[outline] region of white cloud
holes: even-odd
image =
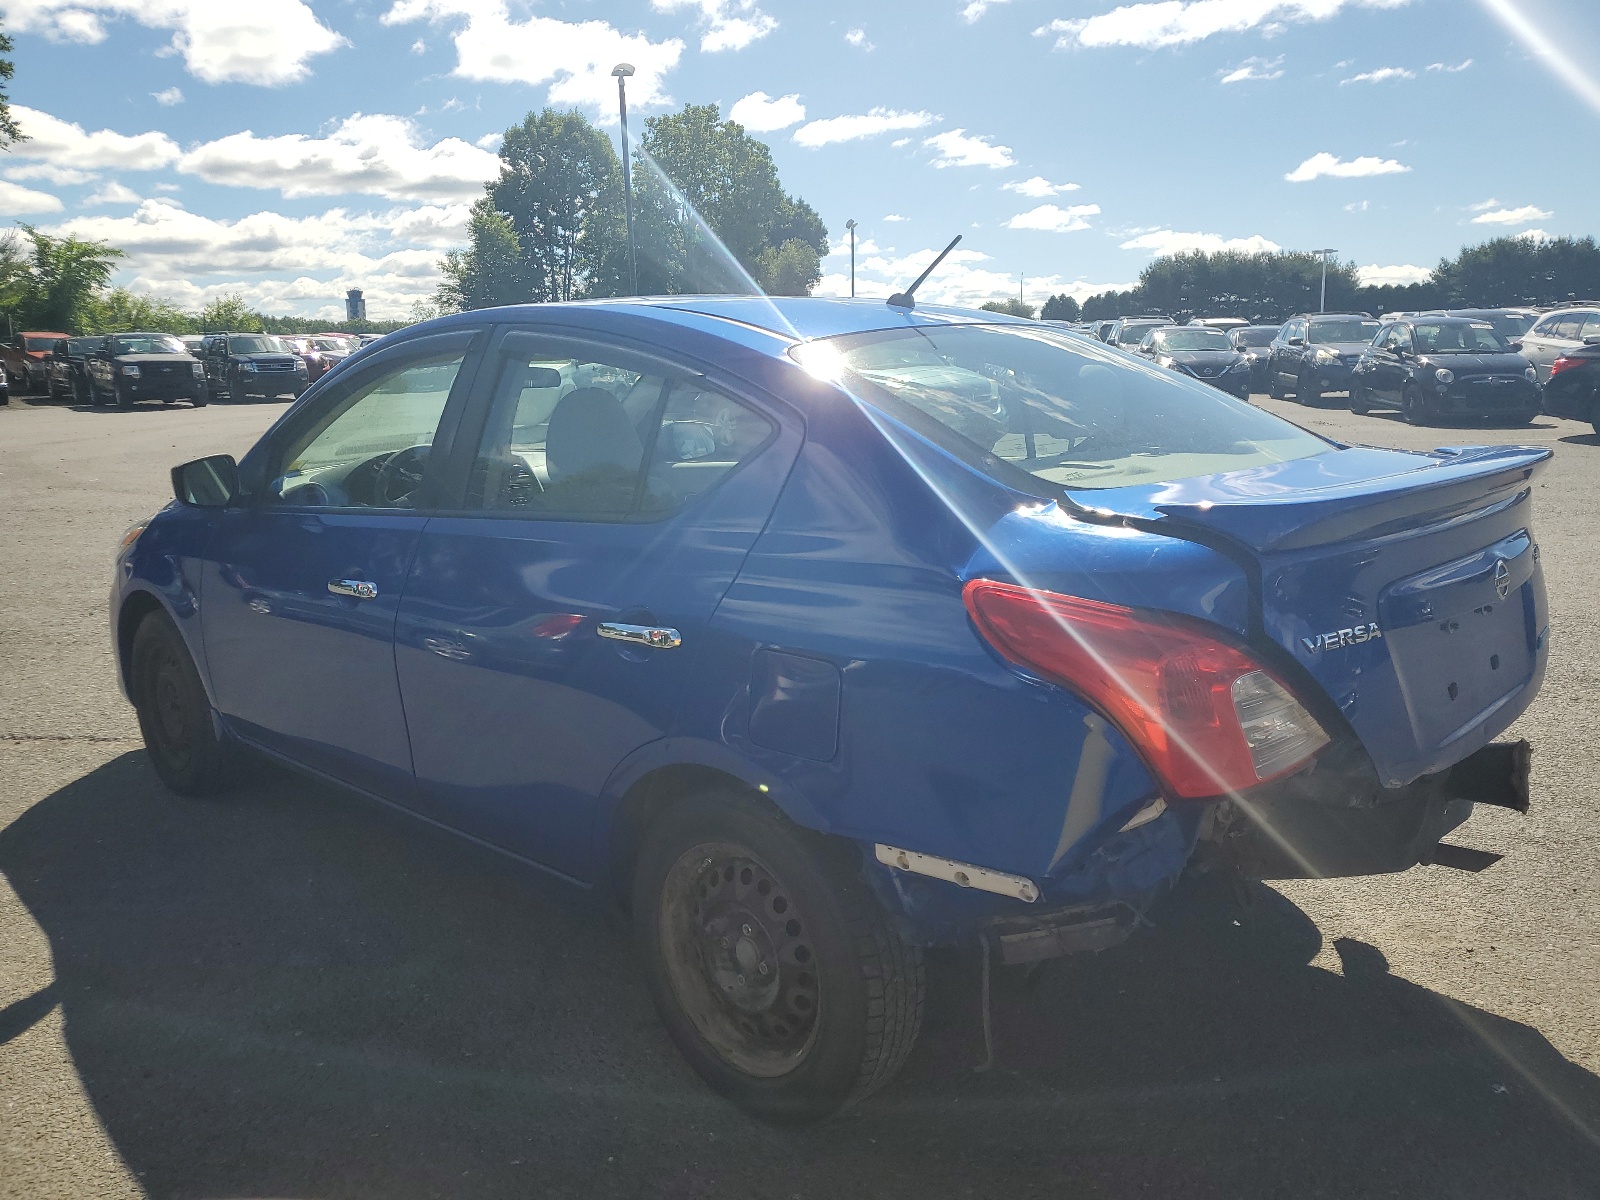
[[[630,108],[668,107],[674,102],[664,89],[664,75],[677,66],[685,45],[677,37],[654,43],[644,34],[626,35],[605,21],[568,22],[536,15],[522,21],[511,20],[505,0],[396,0],[380,20],[389,26],[421,21],[456,25],[451,36],[458,55],[454,75],[479,81],[551,86],[546,97],[552,105],[582,105],[598,111],[603,124],[616,121],[617,87],[610,70],[620,62],[631,63],[637,72],[627,85]]]
[[[671,12],[686,8],[697,10],[706,27],[700,46],[701,50],[708,53],[742,49],[777,29],[778,22],[759,8],[754,0],[651,0],[651,7],[660,12]]]
[[[910,219],[900,214],[892,213],[880,218],[886,222],[904,222]]]
[[[1553,240],[1552,235],[1543,229],[1535,228],[1519,232],[1513,237],[1535,242],[1545,242]]]
[[[1040,176],[1034,176],[1028,179],[1020,181],[1009,181],[1002,185],[1002,190],[1011,191],[1030,198],[1042,198],[1079,190],[1081,186],[1075,183],[1054,184]]]
[[[1408,264],[1390,265],[1373,264],[1357,268],[1360,286],[1374,287],[1381,286],[1406,286],[1427,281],[1432,273],[1430,268]]]
[[[1147,231],[1119,244],[1122,249],[1148,251],[1159,256],[1194,251],[1213,253],[1232,251],[1247,253],[1276,252],[1282,247],[1260,235],[1229,239],[1214,234],[1195,232],[1183,232],[1163,229]]]
[[[299,81],[309,73],[308,60],[348,44],[342,36],[322,24],[304,0],[126,0],[6,0],[5,18],[11,32],[37,33],[57,41],[97,43],[107,38],[105,20],[129,17],[149,28],[174,31],[169,52],[181,54],[190,73],[208,83],[233,82],[278,85]]]
[[[939,152],[932,165],[936,168],[963,166],[980,166],[998,169],[1014,166],[1016,161],[1010,148],[992,144],[986,136],[966,136],[964,129],[959,128],[926,138],[922,144]]]
[[[925,111],[899,111],[876,106],[865,114],[846,115],[811,121],[799,128],[793,135],[794,140],[803,147],[812,148],[871,137],[890,131],[921,128],[942,119],[936,115]]]
[[[1532,204],[1516,208],[1500,208],[1482,212],[1471,219],[1471,223],[1478,224],[1509,225],[1519,225],[1549,219],[1553,213],[1542,210]]]
[[[1071,232],[1089,228],[1089,223],[1085,218],[1101,214],[1099,206],[1094,204],[1069,206],[1065,208],[1052,204],[1045,204],[1014,216],[1004,223],[1007,228],[1056,232]]]
[[[1367,83],[1376,84],[1394,80],[1412,80],[1416,78],[1415,73],[1408,69],[1396,67],[1385,67],[1362,73],[1340,81],[1340,86],[1359,83]]]
[[[93,173],[79,169],[59,166],[53,163],[41,162],[20,164],[4,169],[5,177],[15,180],[26,180],[41,179],[56,185],[67,186],[75,186],[94,181],[96,177]]]
[[[9,152],[16,157],[44,159],[53,168],[136,170],[155,170],[171,165],[181,154],[177,144],[164,133],[154,131],[133,135],[122,135],[106,128],[89,134],[81,126],[25,106],[13,104],[10,110],[29,140],[15,144]]]
[[[968,23],[974,23],[983,17],[990,8],[999,6],[1010,2],[1010,0],[970,0],[961,11],[962,18]]]
[[[404,317],[412,303],[431,294],[438,281],[439,250],[463,241],[467,216],[466,204],[354,214],[340,207],[298,219],[266,210],[228,222],[189,212],[168,198],[145,199],[129,216],[82,215],[45,231],[107,241],[124,249],[129,256],[118,280],[136,291],[168,297],[187,308],[197,308],[218,295],[236,291],[264,311],[339,316],[346,287],[363,287],[374,317]]]
[[[902,137],[893,140],[890,144],[892,148],[902,148],[910,144],[911,139],[907,137]]]
[[[1368,200],[1360,200],[1344,204],[1344,210],[1348,212],[1364,212],[1369,210],[1370,204]]]
[[[60,211],[63,207],[59,197],[5,181],[0,181],[0,214],[9,216]]]
[[[1458,73],[1473,66],[1474,60],[1469,57],[1458,64],[1450,65],[1441,62],[1429,64],[1425,69],[1430,72],[1437,72]]]
[[[1501,207],[1501,202],[1497,199],[1491,198],[1485,201],[1472,204],[1467,206],[1468,211],[1477,212],[1481,212],[1490,209]]]
[[[1362,156],[1349,161],[1342,160],[1327,152],[1319,152],[1301,163],[1298,167],[1284,176],[1285,180],[1292,182],[1306,182],[1322,177],[1351,178],[1366,177],[1410,172],[1411,168],[1391,159],[1383,159],[1373,156]]]
[[[151,94],[158,104],[168,107],[182,103],[184,99],[181,89],[175,86]]]
[[[847,43],[854,47],[869,51],[874,50],[876,45],[869,41],[863,28],[850,28],[844,36]]]
[[[1219,34],[1244,32],[1258,27],[1270,35],[1287,23],[1326,20],[1347,7],[1392,8],[1404,5],[1409,0],[1158,0],[1125,5],[1091,18],[1057,19],[1035,31],[1037,36],[1055,36],[1056,49],[1132,46],[1148,49],[1191,43]]]
[[[410,48],[411,52],[418,55],[426,53],[427,47],[425,40],[419,38],[413,42]]]
[[[474,145],[481,149],[494,153],[498,152],[504,140],[504,134],[497,132],[484,135],[474,141]]]
[[[735,102],[728,112],[728,119],[736,122],[753,132],[768,132],[785,128],[805,120],[806,111],[797,93],[773,98],[763,91],[756,91],[745,96]]]
[[[1223,85],[1251,81],[1268,81],[1277,79],[1283,76],[1285,72],[1281,67],[1285,57],[1281,55],[1271,60],[1257,56],[1253,56],[1244,60],[1240,65],[1222,74],[1221,81]]]
[[[397,116],[356,114],[344,120],[325,139],[296,134],[260,138],[248,130],[200,145],[184,155],[177,169],[212,183],[234,186],[275,186],[287,197],[360,193],[395,199],[427,200],[472,198],[480,194],[483,183],[499,174],[499,157],[458,138],[446,138],[430,146],[419,145],[417,130],[409,120]]]
[[[111,204],[136,204],[142,201],[142,197],[117,181],[109,181],[81,202],[84,207]]]

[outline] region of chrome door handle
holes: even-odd
[[[378,588],[376,584],[368,581],[348,579],[336,579],[328,582],[327,589],[331,594],[350,597],[361,600],[368,600],[376,598],[378,594]]]
[[[681,636],[677,630],[669,627],[655,627],[603,622],[598,624],[597,631],[601,637],[659,649],[672,649],[681,645]]]

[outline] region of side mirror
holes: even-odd
[[[237,463],[231,455],[221,454],[194,460],[173,468],[171,474],[174,495],[179,502],[186,505],[204,507],[227,507],[239,492]]]
[[[1305,344],[1305,340],[1300,337],[1291,337],[1287,340],[1287,344],[1294,347],[1300,347]]]
[[[1523,343],[1521,339],[1513,339],[1508,342],[1509,349],[1513,352],[1521,352],[1523,348]]]

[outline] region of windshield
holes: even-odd
[[[268,353],[287,353],[283,343],[276,336],[262,335],[231,337],[228,344],[228,353],[239,354]]]
[[[952,448],[972,464],[1000,478],[996,460],[1062,488],[1105,488],[1165,481],[1312,456],[1328,449],[1327,443],[1278,418],[1203,385],[1081,339],[1042,330],[987,326],[963,326],[946,329],[892,330],[839,338],[823,344],[838,349],[848,369],[843,382],[858,397],[946,445],[929,423],[960,436]]]
[[[1264,347],[1270,345],[1279,331],[1279,327],[1261,327],[1237,330],[1233,336],[1237,345],[1253,347]]]
[[[24,342],[24,350],[34,352],[48,352],[67,339],[60,337],[25,337]]]
[[[143,354],[186,354],[187,350],[177,338],[169,335],[131,335],[112,338],[112,355]]]
[[[1205,328],[1169,330],[1160,335],[1161,346],[1170,351],[1226,351],[1232,348],[1227,336],[1222,332]]]
[[[1531,314],[1495,314],[1478,318],[1491,324],[1495,330],[1505,338],[1519,338],[1527,332],[1537,318]]]
[[[1343,343],[1370,342],[1379,330],[1379,323],[1374,320],[1346,319],[1310,322],[1307,341],[1311,343]]]
[[[1117,336],[1118,343],[1125,345],[1138,345],[1150,331],[1162,327],[1167,323],[1156,321],[1129,323],[1123,325]]]
[[[350,352],[354,349],[354,345],[350,340],[332,337],[309,338],[307,340],[311,348],[318,351]]]
[[[1416,323],[1415,338],[1418,352],[1424,354],[1474,353],[1508,353],[1510,348],[1505,339],[1487,322],[1465,323]]]

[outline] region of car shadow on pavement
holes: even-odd
[[[1567,435],[1559,439],[1561,443],[1586,446],[1600,446],[1600,435],[1594,434]]]
[[[8,1017],[23,1027],[58,999],[75,1068],[104,1128],[149,1195],[796,1197],[1001,1195],[1218,1197],[1349,1196],[1550,1197],[1592,1195],[1600,1151],[1582,1129],[1600,1128],[1600,1080],[1566,1060],[1534,1030],[1395,978],[1375,947],[1341,941],[1342,974],[1310,966],[1321,936],[1300,910],[1268,888],[1243,909],[1228,888],[1188,882],[1125,948],[994,975],[995,1066],[983,1073],[977,957],[971,951],[933,953],[925,1034],[902,1076],[880,1095],[823,1127],[787,1131],[758,1125],[709,1094],[672,1050],[637,978],[623,924],[581,895],[507,859],[344,793],[266,770],[226,801],[189,801],[163,789],[142,753],[128,753],[53,793],[0,833],[0,868],[51,942],[56,982]]]

